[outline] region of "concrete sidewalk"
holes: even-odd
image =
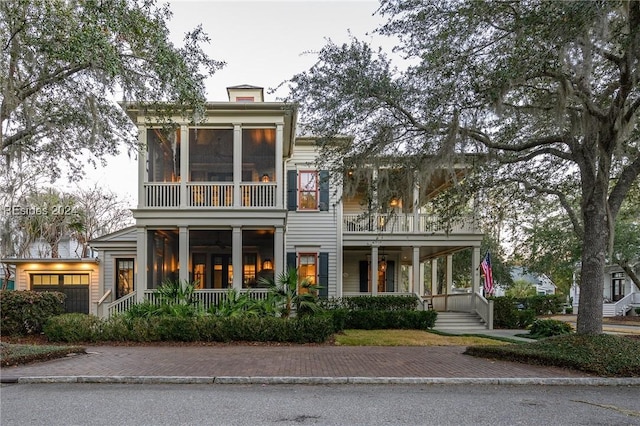
[[[54,382],[87,383],[268,383],[274,384],[289,383],[323,384],[332,383],[422,383],[545,384],[640,385],[640,378],[618,379],[600,378],[561,368],[537,366],[479,358],[463,355],[465,347],[457,346],[403,347],[349,347],[322,345],[234,345],[87,346],[87,353],[49,361],[0,369],[0,380],[4,383],[43,383]]]

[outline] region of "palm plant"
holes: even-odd
[[[157,290],[161,303],[170,305],[174,304],[185,305],[197,305],[198,302],[195,296],[196,283],[183,280],[165,280]]]
[[[300,316],[312,314],[321,310],[321,308],[318,303],[318,290],[320,287],[313,283],[307,278],[300,279],[296,268],[289,268],[288,271],[279,274],[276,280],[268,278],[260,278],[259,283],[268,287],[270,292],[279,309],[280,316],[284,318],[290,317],[295,309],[296,315]],[[298,288],[305,290],[298,292]]]

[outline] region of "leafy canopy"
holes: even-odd
[[[478,188],[502,187],[523,201],[542,195],[550,195],[563,209],[581,245],[582,279],[578,333],[601,333],[602,295],[606,254],[621,205],[640,173],[640,152],[638,114],[640,107],[640,2],[626,1],[446,1],[382,0],[379,12],[389,19],[377,32],[400,39],[394,52],[408,60],[401,67],[394,66],[388,55],[357,39],[340,46],[330,42],[319,51],[316,65],[290,79],[291,100],[299,103],[309,132],[326,138],[346,134],[354,136],[353,143],[338,145],[326,144],[323,158],[346,167],[369,162],[364,159],[392,153],[406,153],[408,166],[424,176],[446,164],[470,164],[485,171],[473,180]]]
[[[209,41],[201,26],[186,34],[183,47],[174,46],[170,40],[167,22],[172,17],[168,5],[157,6],[155,0],[14,0],[0,3],[0,88],[0,152],[5,161],[36,160],[43,173],[50,172],[53,178],[60,176],[60,162],[66,160],[71,168],[71,177],[79,178],[84,163],[77,158],[82,154],[91,154],[88,161],[94,164],[106,156],[117,154],[123,141],[130,148],[137,147],[137,136],[124,112],[114,100],[148,103],[169,102],[180,112],[200,111],[205,99],[204,80],[224,64],[209,58],[201,46]]]

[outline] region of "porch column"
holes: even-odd
[[[378,277],[378,246],[374,245],[371,249],[371,291],[372,295],[377,295]]]
[[[242,181],[242,133],[241,124],[237,123],[232,124],[234,128],[233,137],[233,179],[234,183],[233,192],[233,207],[241,207],[241,189],[240,185]],[[236,275],[234,272],[234,283]],[[234,271],[235,273],[235,266]]]
[[[178,242],[179,250],[179,268],[178,277],[181,282],[190,282],[189,271],[189,231],[188,227],[184,226],[179,226],[179,238]]]
[[[445,294],[451,294],[452,290],[453,278],[453,266],[452,255],[447,255],[446,260],[446,279]]]
[[[284,185],[283,162],[283,145],[284,141],[283,130],[283,124],[279,122],[276,126],[275,165],[275,181],[277,186],[276,189],[275,207],[279,209],[283,209],[283,191]]]
[[[233,282],[232,287],[237,290],[241,290],[242,288],[243,271],[242,246],[242,229],[239,227],[233,227],[232,234],[232,255],[233,277]]]
[[[141,125],[137,127],[139,132],[138,137],[138,141],[141,148],[138,152],[138,210],[144,207],[146,203],[145,184],[148,180],[147,169],[147,134],[145,126]]]
[[[414,177],[413,194],[413,227],[412,232],[416,233],[421,232],[420,226],[419,203],[419,186],[417,181]]]
[[[143,226],[136,229],[136,256],[137,264],[136,279],[134,284],[134,288],[136,291],[136,303],[142,303],[144,300],[144,292],[147,288],[147,269],[148,265],[147,246],[146,230]]]
[[[424,295],[424,281],[420,275],[421,268],[420,257],[420,247],[413,247],[412,258],[412,286],[411,291],[415,292],[421,296]]]
[[[276,227],[274,237],[274,279],[277,279],[277,275],[285,271],[285,265],[284,242],[284,227]]]
[[[190,179],[189,166],[189,133],[187,125],[180,125],[180,166],[180,206],[185,208],[188,204],[187,183]]]
[[[431,260],[431,295],[435,295],[437,294],[438,284],[438,259],[436,258]]]
[[[480,273],[479,269],[480,263],[480,247],[474,247],[472,257],[472,290],[471,309],[472,313],[475,309],[476,294],[478,293],[480,285]]]

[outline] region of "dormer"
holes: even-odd
[[[245,103],[264,102],[264,88],[255,86],[245,84],[245,85],[232,86],[227,88],[228,97],[230,102]]]

